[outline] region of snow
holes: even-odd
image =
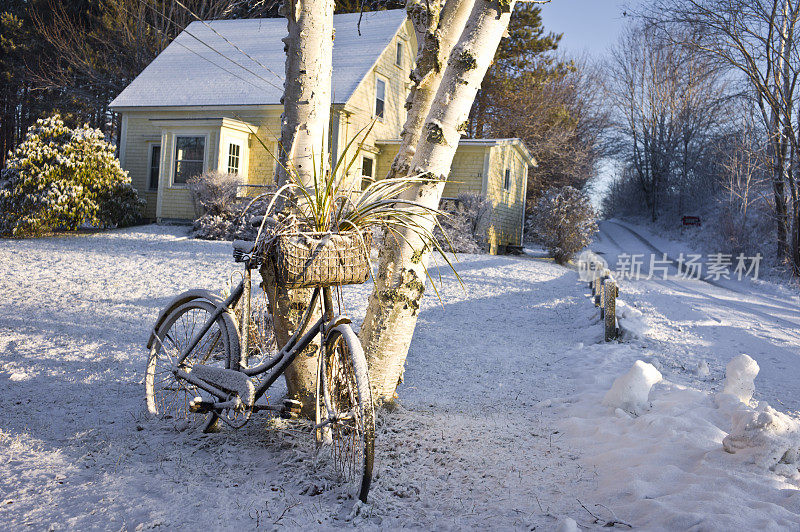
[[[643,338],[646,334],[648,330],[648,326],[642,319],[643,313],[639,310],[631,306],[622,299],[616,299],[615,310],[617,321],[623,339],[629,340]]]
[[[648,408],[649,404],[648,399],[652,386],[662,380],[662,375],[653,365],[637,360],[629,371],[615,380],[611,388],[603,398],[603,405],[638,415]]]
[[[754,409],[740,403],[737,408],[730,409],[731,415],[731,426],[729,434],[723,439],[723,449],[732,454],[739,454],[742,460],[785,476],[796,481],[800,478],[798,471],[800,442],[800,422],[764,404]]]
[[[255,387],[253,383],[244,373],[216,367],[198,364],[191,369],[191,373],[198,378],[212,385],[227,391],[234,391],[245,405],[253,405],[255,398]]]
[[[280,104],[283,91],[286,59],[282,40],[287,34],[287,24],[284,18],[248,19],[193,22],[110,103],[111,108],[177,106],[265,105]],[[332,89],[333,103],[346,103],[406,19],[405,9],[364,13],[359,29],[358,24],[360,13],[334,15],[335,40],[334,44]],[[189,90],[175,90],[177,86]]]
[[[754,381],[759,371],[759,367],[756,361],[745,354],[741,354],[731,360],[726,366],[726,370],[722,393],[732,395],[745,404],[749,403],[755,390],[755,386]]]
[[[444,306],[433,296],[424,300],[396,409],[378,413],[375,480],[367,505],[346,498],[336,478],[317,455],[307,426],[258,414],[241,430],[202,435],[177,432],[147,419],[142,389],[147,338],[160,309],[176,294],[194,286],[219,293],[238,280],[229,243],[191,240],[186,228],[149,226],[100,233],[33,240],[0,240],[0,287],[5,297],[0,322],[0,529],[233,529],[357,527],[371,529],[598,529],[615,522],[649,530],[788,530],[800,528],[800,480],[798,476],[798,370],[800,313],[791,295],[755,291],[747,284],[732,290],[700,282],[620,281],[621,296],[646,327],[639,338],[603,344],[601,323],[577,273],[543,258],[461,255],[457,267],[467,287],[463,292],[454,277],[442,269]],[[662,375],[637,416],[602,404],[607,392],[639,360]],[[749,406],[730,395],[718,405],[726,363],[744,351],[761,367]],[[622,228],[608,226],[591,249],[613,264],[619,246],[644,246]],[[359,326],[371,284],[344,289],[345,308]],[[279,384],[270,401],[279,401],[283,390]]]
[[[576,521],[570,517],[566,517],[559,523],[556,529],[557,532],[578,532],[578,526]]]

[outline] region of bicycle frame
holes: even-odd
[[[238,370],[249,377],[269,372],[266,377],[256,390],[253,402],[257,401],[306,348],[318,334],[322,337],[320,351],[324,360],[325,340],[328,332],[341,323],[349,323],[349,319],[342,315],[334,316],[330,287],[315,287],[311,300],[294,334],[273,358],[255,367]],[[250,264],[246,263],[246,274],[243,279],[222,304],[216,306],[215,310],[200,330],[194,336],[180,356],[173,371],[176,376],[189,382],[224,401],[229,397],[229,393],[219,389],[181,369],[181,365],[220,316],[234,307],[245,294],[247,299],[243,315],[242,331],[248,331],[250,318],[248,310],[250,293]],[[317,304],[321,298],[322,316],[301,336],[300,334],[306,327]],[[241,344],[245,350],[249,347],[244,339]],[[329,397],[324,397],[325,405],[329,407]],[[224,403],[220,403],[221,409]]]

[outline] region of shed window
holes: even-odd
[[[375,117],[382,119],[384,118],[384,112],[386,93],[386,82],[382,79],[378,78],[376,81],[375,110]]]
[[[396,44],[396,53],[395,64],[400,67],[402,67],[403,63],[403,43],[399,41]]]
[[[174,184],[186,184],[189,178],[202,174],[204,165],[205,153],[205,136],[176,136],[176,146]]]
[[[233,143],[229,143],[228,160],[228,165],[227,172],[233,174],[238,174],[240,170],[240,152],[241,148],[240,145]]]
[[[503,186],[504,190],[510,190],[510,169],[506,168],[505,171],[504,178],[504,182]]]
[[[364,156],[362,159],[362,177],[361,182],[362,186],[362,190],[367,188],[368,186],[374,182],[374,161],[371,157]]]
[[[161,148],[160,144],[152,144],[150,150],[149,173],[148,186],[149,190],[157,190],[159,185],[160,163],[160,156]]]

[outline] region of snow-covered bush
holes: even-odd
[[[529,231],[538,242],[548,249],[558,263],[562,264],[567,262],[579,251],[589,244],[593,236],[597,231],[596,214],[587,195],[572,187],[566,186],[561,188],[550,189],[539,199],[528,220]]]
[[[492,206],[490,202],[478,194],[462,193],[454,200],[443,200],[441,208],[448,215],[439,217],[441,228],[437,226],[433,232],[443,249],[449,250],[451,244],[454,251],[461,253],[479,253],[486,250],[486,233],[491,217]]]
[[[74,129],[67,127],[58,114],[39,120],[29,128],[25,139],[10,155],[0,177],[0,234],[16,236],[36,236],[56,230],[76,230],[83,226],[107,227],[132,225],[140,219],[143,202],[132,187],[127,172],[123,171],[114,153],[114,147],[105,141],[102,132],[84,125]]]
[[[193,237],[208,240],[255,240],[258,232],[258,225],[253,226],[254,218],[264,216],[272,197],[266,196],[253,200],[251,198],[238,196],[238,190],[244,181],[239,175],[211,171],[190,179],[188,182],[196,207],[200,214],[193,224]]]
[[[191,191],[197,208],[204,214],[218,215],[236,210],[238,202],[238,189],[243,183],[243,179],[237,174],[210,171],[191,178],[186,182]]]
[[[241,218],[243,206],[237,195],[238,189],[243,182],[239,174],[233,174],[211,171],[189,179],[187,183],[191,191],[196,207],[200,214],[193,224],[194,237],[211,240],[233,240],[241,225]]]

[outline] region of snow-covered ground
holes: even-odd
[[[324,469],[315,469],[313,443],[300,426],[257,418],[241,430],[200,436],[172,432],[145,418],[143,394],[144,343],[157,313],[173,294],[194,286],[224,290],[237,268],[230,259],[230,244],[187,239],[183,228],[148,226],[91,235],[23,241],[0,240],[0,288],[5,299],[0,318],[0,529],[206,529],[308,527],[554,529],[574,519],[581,528],[596,528],[615,520],[646,529],[797,529],[800,525],[797,465],[769,469],[776,448],[794,443],[791,419],[767,412],[784,431],[780,437],[742,425],[736,455],[722,450],[733,418],[748,420],[747,408],[715,399],[729,359],[745,352],[759,364],[755,398],[783,412],[800,408],[797,300],[789,293],[742,288],[738,292],[697,282],[622,281],[621,298],[643,312],[643,337],[620,344],[599,344],[602,328],[575,272],[538,257],[461,256],[458,268],[467,286],[466,293],[443,270],[444,306],[432,295],[425,300],[400,393],[401,407],[379,415],[376,480],[365,507],[346,499]],[[602,403],[610,385],[639,359],[655,366],[663,376],[636,416]],[[644,244],[621,228],[605,224],[595,250],[606,255],[637,252]],[[363,315],[369,284],[345,290],[347,308],[357,323]],[[708,363],[709,373],[695,371],[700,360]]]

